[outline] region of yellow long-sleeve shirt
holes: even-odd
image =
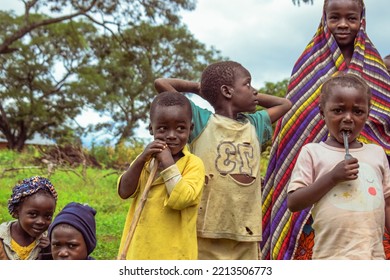
[[[187,146],[183,150],[184,156],[176,162],[176,164],[162,171],[159,175],[153,182],[134,234],[133,238],[125,259],[142,260],[155,260],[172,259],[180,260],[197,259],[197,246],[196,225],[198,208],[205,179],[205,170],[202,160],[189,152]],[[133,200],[126,219],[119,250],[119,254],[121,253],[136,209],[140,201],[148,177],[150,173],[150,162],[147,162],[142,170],[136,192],[132,196]],[[172,187],[166,186],[165,181],[181,173],[181,179]]]

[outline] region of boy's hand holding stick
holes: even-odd
[[[153,165],[153,166],[150,174],[147,180],[144,191],[140,199],[140,202],[134,214],[126,240],[122,251],[118,259],[121,260],[125,260],[126,258],[127,253],[137,225],[142,211],[146,202],[149,190],[151,189],[151,185],[152,183],[158,168],[158,161],[154,158]]]

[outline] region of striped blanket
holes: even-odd
[[[327,130],[320,116],[318,106],[319,89],[325,78],[339,71],[346,71],[359,75],[364,78],[372,89],[372,108],[366,125],[359,140],[366,143],[376,143],[384,148],[387,154],[390,155],[390,78],[380,55],[368,37],[365,30],[365,8],[363,8],[362,24],[355,40],[353,58],[348,66],[345,61],[336,41],[326,25],[324,12],[316,33],[299,58],[294,66],[290,80],[286,97],[292,101],[293,107],[283,118],[278,121],[275,131],[268,169],[265,178],[263,193],[263,240],[261,246],[263,259],[292,259],[304,255],[302,258],[311,258],[310,250],[313,243],[313,233],[310,226],[311,218],[309,209],[299,212],[291,213],[287,208],[287,196],[286,189],[299,152],[302,146],[310,142],[319,142],[327,137]],[[304,242],[299,244],[299,240]]]

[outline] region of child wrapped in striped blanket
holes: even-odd
[[[372,107],[366,124],[358,140],[365,143],[374,143],[383,147],[388,157],[390,153],[390,77],[380,55],[366,33],[365,8],[363,0],[325,0],[323,10],[322,18],[316,33],[294,65],[286,97],[294,103],[292,109],[278,121],[275,131],[268,169],[266,174],[263,195],[263,240],[261,246],[263,259],[310,259],[314,242],[314,233],[311,227],[311,214],[308,208],[299,212],[291,213],[287,208],[287,187],[294,166],[300,150],[306,143],[319,142],[327,138],[328,132],[320,115],[318,105],[320,87],[326,78],[340,71],[352,73],[364,78],[372,90]],[[384,236],[384,241],[386,256],[390,259],[390,249],[388,236]]]

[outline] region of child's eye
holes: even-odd
[[[336,108],[332,110],[334,113],[338,114],[342,112],[342,109],[338,108]]]
[[[188,129],[189,128],[185,126],[181,126],[177,128],[177,131],[181,133],[183,133],[187,131]]]
[[[355,110],[355,114],[359,116],[365,113],[364,112],[363,110],[362,110]]]
[[[37,214],[32,212],[31,212],[27,214],[29,215],[29,216],[33,218],[37,217]]]
[[[70,244],[67,246],[71,249],[73,249],[77,247],[79,246],[76,244]]]

